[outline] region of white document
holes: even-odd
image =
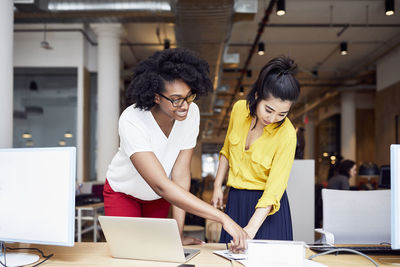
[[[237,254],[233,253],[229,250],[214,250],[213,253],[223,257],[230,260],[234,260],[240,263],[245,266],[250,266],[248,261],[247,258],[247,254]],[[304,267],[328,267],[328,266],[312,260],[304,259],[303,266]]]

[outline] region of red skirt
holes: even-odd
[[[109,184],[107,180],[105,182],[103,194],[104,198],[104,208],[106,217],[107,216],[138,217],[163,218],[167,218],[169,213],[170,203],[163,198],[151,201],[145,201],[123,193],[113,191]]]

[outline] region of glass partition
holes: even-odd
[[[14,103],[13,136],[13,147],[17,148],[24,147],[44,147],[67,146],[76,146],[77,110],[77,68],[14,68]]]

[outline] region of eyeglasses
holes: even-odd
[[[191,94],[185,97],[186,98],[171,99],[167,97],[160,93],[158,93],[160,96],[170,101],[173,106],[174,107],[178,107],[182,106],[185,101],[189,104],[194,101],[195,97],[196,99],[196,94]]]

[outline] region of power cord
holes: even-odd
[[[4,248],[4,259],[6,256],[6,251],[9,250],[13,251],[20,250],[30,250],[38,252],[44,259],[40,262],[32,266],[33,267],[41,265],[43,263],[52,257],[55,254],[45,255],[44,255],[43,251],[37,248],[13,248],[7,247],[4,245],[3,244]],[[4,267],[8,267],[7,265],[0,260],[0,265]]]
[[[337,249],[331,249],[331,250],[316,254],[313,255],[308,258],[310,260],[311,260],[316,257],[325,255],[342,251],[350,252],[356,254],[360,255],[366,258],[372,262],[376,267],[379,267],[379,265],[371,258],[367,255],[356,250],[351,249],[339,248]]]

